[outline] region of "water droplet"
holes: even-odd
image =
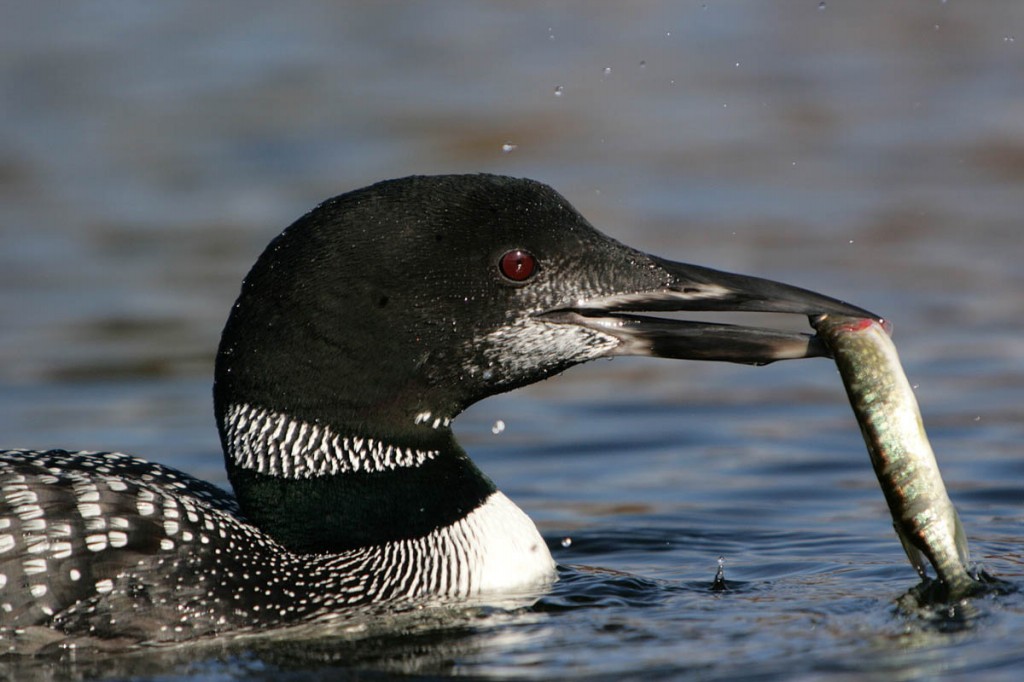
[[[1004,42],[1011,43],[1015,42],[1015,37],[1013,36],[1007,36],[1003,38]]]
[[[503,432],[506,426],[503,420],[499,419],[496,420],[491,429],[492,434],[497,435]]]
[[[503,153],[509,153],[517,149],[517,145],[510,142],[507,142],[502,145],[501,149]]]
[[[567,548],[571,546],[572,544],[572,538],[567,536],[567,537],[562,538],[561,543],[560,543],[563,548]]]
[[[641,60],[639,64],[639,68],[643,69],[646,68],[647,63],[646,60]]]
[[[822,1],[818,3],[818,10],[823,12],[826,8],[826,2]]]
[[[738,68],[739,66],[740,68],[740,62],[736,62],[734,66]]]
[[[558,97],[562,96],[563,92],[563,86],[559,85],[555,87],[553,91],[554,95]]]
[[[612,69],[610,66],[606,66],[603,70],[603,74],[605,75],[609,75],[612,73]]]

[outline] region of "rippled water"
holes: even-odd
[[[997,575],[1021,584],[1024,507],[1024,87],[1024,5],[1016,2],[815,3],[379,3],[12,3],[0,27],[0,445],[125,450],[224,484],[208,389],[220,327],[246,269],[275,232],[327,195],[408,173],[489,171],[534,177],[556,186],[605,233],[668,257],[771,277],[839,296],[889,317],[953,499],[959,508],[976,558]],[[561,378],[477,405],[456,423],[465,445],[485,471],[537,521],[564,570],[552,592],[505,604],[416,613],[317,632],[113,656],[0,661],[0,675],[10,678],[314,679],[396,672],[430,676],[757,679],[834,677],[1015,679],[1024,663],[1024,597],[987,597],[953,620],[898,612],[894,601],[916,582],[897,541],[834,367],[823,359],[758,368],[618,359],[572,370]],[[721,556],[728,590],[710,589]]]

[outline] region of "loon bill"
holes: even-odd
[[[488,175],[410,177],[387,181],[329,199],[296,221],[271,242],[245,279],[225,327],[215,362],[214,407],[233,495],[165,466],[115,453],[0,450],[0,638],[15,651],[24,632],[41,630],[62,637],[122,638],[150,642],[182,640],[236,630],[269,628],[334,616],[356,606],[401,599],[443,599],[539,588],[555,578],[555,564],[534,523],[477,468],[453,437],[451,420],[469,405],[485,397],[538,381],[594,358],[623,355],[760,363],[828,354],[813,335],[661,318],[649,314],[672,311],[748,311],[876,317],[847,303],[784,284],[666,260],[629,248],[597,232],[561,195],[539,182]]]

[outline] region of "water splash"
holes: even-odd
[[[725,561],[724,556],[719,556],[717,562],[717,570],[711,586],[712,591],[720,592],[729,589],[725,579],[724,570]]]

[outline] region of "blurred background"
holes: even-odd
[[[272,236],[324,198],[386,178],[418,173],[490,172],[535,178],[552,185],[607,235],[662,256],[781,280],[849,300],[889,318],[945,473],[979,553],[1007,575],[1019,565],[1024,465],[1024,2],[1005,1],[565,2],[440,2],[5,3],[0,24],[0,428],[3,446],[124,450],[225,484],[210,399],[213,360],[221,326],[249,266]],[[620,360],[572,370],[564,377],[474,406],[456,427],[484,469],[537,520],[565,563],[596,563],[664,580],[710,578],[720,553],[747,580],[836,580],[830,600],[853,585],[879,597],[871,627],[892,627],[885,604],[914,581],[893,533],[837,375],[827,360],[762,368]],[[879,555],[888,572],[861,575],[862,585],[840,573]],[[722,532],[721,543],[703,547],[693,539],[710,528]],[[651,528],[666,529],[647,544],[635,539]],[[585,540],[563,549],[562,535]]]

